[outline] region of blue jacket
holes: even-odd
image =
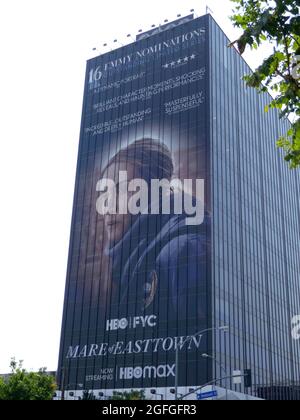
[[[170,215],[140,215],[131,228],[124,236],[122,240],[109,252],[112,260],[112,274],[117,292],[113,302],[115,316],[119,319],[123,317],[151,314],[158,315],[161,320],[177,319],[178,322],[192,318],[199,321],[206,318],[208,305],[210,257],[210,224],[207,214],[203,224],[199,226],[186,226],[186,214],[178,215],[172,214]]]

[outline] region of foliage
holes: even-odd
[[[111,396],[110,400],[145,400],[145,391],[133,391],[133,390],[130,392],[114,392],[112,398]]]
[[[5,398],[5,383],[3,379],[1,377],[0,380],[0,400],[4,400]]]
[[[7,380],[0,380],[0,400],[52,400],[56,386],[53,377],[46,374],[46,369],[44,368],[37,373],[29,372],[22,368],[22,360],[18,364],[13,358],[10,364],[11,374]]]
[[[231,0],[235,5],[234,14],[231,18],[235,26],[243,30],[241,37],[230,45],[237,45],[239,52],[243,54],[247,46],[256,49],[261,46],[267,41],[274,46],[273,53],[258,67],[254,73],[245,77],[247,85],[256,89],[260,92],[272,91],[274,98],[265,110],[266,112],[271,108],[279,109],[281,118],[291,118],[293,124],[286,135],[278,140],[278,144],[285,152],[285,159],[290,163],[291,169],[300,166],[300,13],[300,0],[276,0],[272,1],[260,0]]]

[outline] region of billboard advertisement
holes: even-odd
[[[207,18],[200,18],[177,26],[88,61],[86,77],[72,223],[58,374],[61,389],[123,389],[173,386],[177,369],[179,386],[200,385],[210,380],[210,365],[200,355],[211,350],[210,335],[203,332],[211,327],[211,292],[210,189],[209,178],[210,174],[208,48]]]

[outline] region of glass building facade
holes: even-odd
[[[218,361],[226,368],[229,377],[234,369],[252,369],[253,388],[249,392],[255,394],[257,388],[296,384],[299,380],[300,369],[299,344],[291,338],[292,318],[300,312],[300,287],[299,278],[300,268],[299,249],[300,239],[299,172],[289,170],[281,154],[275,146],[275,140],[288,131],[289,123],[278,119],[277,111],[263,112],[271,100],[268,94],[258,95],[255,90],[246,87],[242,77],[250,72],[249,67],[236,51],[228,47],[229,41],[215,22],[210,17],[210,117],[212,194],[213,282],[213,325],[225,324],[231,328],[228,335],[217,334],[214,338],[214,351]],[[215,367],[215,377],[224,377],[218,363]],[[245,391],[239,385],[236,390]]]
[[[299,174],[288,169],[275,145],[276,139],[288,129],[288,122],[279,121],[276,111],[263,112],[271,98],[246,88],[242,78],[250,70],[235,49],[228,48],[229,41],[210,15],[195,19],[189,17],[150,33],[139,35],[137,42],[88,61],[87,67],[69,254],[58,373],[59,388],[64,392],[81,392],[85,389],[111,394],[114,390],[155,388],[166,397],[170,397],[170,390],[178,383],[180,393],[231,374],[233,370],[252,369],[253,387],[246,392],[256,395],[258,389],[293,383],[299,376],[299,346],[291,337],[291,318],[300,312],[298,279],[299,267]],[[215,384],[244,393],[244,387],[233,385],[231,379]],[[223,325],[230,328],[226,334],[216,330]],[[212,357],[201,357],[205,353]]]

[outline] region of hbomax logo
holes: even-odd
[[[167,378],[171,376],[175,377],[175,372],[176,364],[172,365],[161,365],[157,367],[153,366],[139,367],[123,367],[119,369],[119,380],[145,379]]]
[[[117,319],[111,320],[107,320],[106,325],[106,331],[113,331],[129,329],[135,329],[140,326],[140,327],[144,328],[148,327],[153,328],[156,326],[157,322],[157,318],[154,314],[149,316],[144,316],[146,317],[141,316],[129,318]]]

